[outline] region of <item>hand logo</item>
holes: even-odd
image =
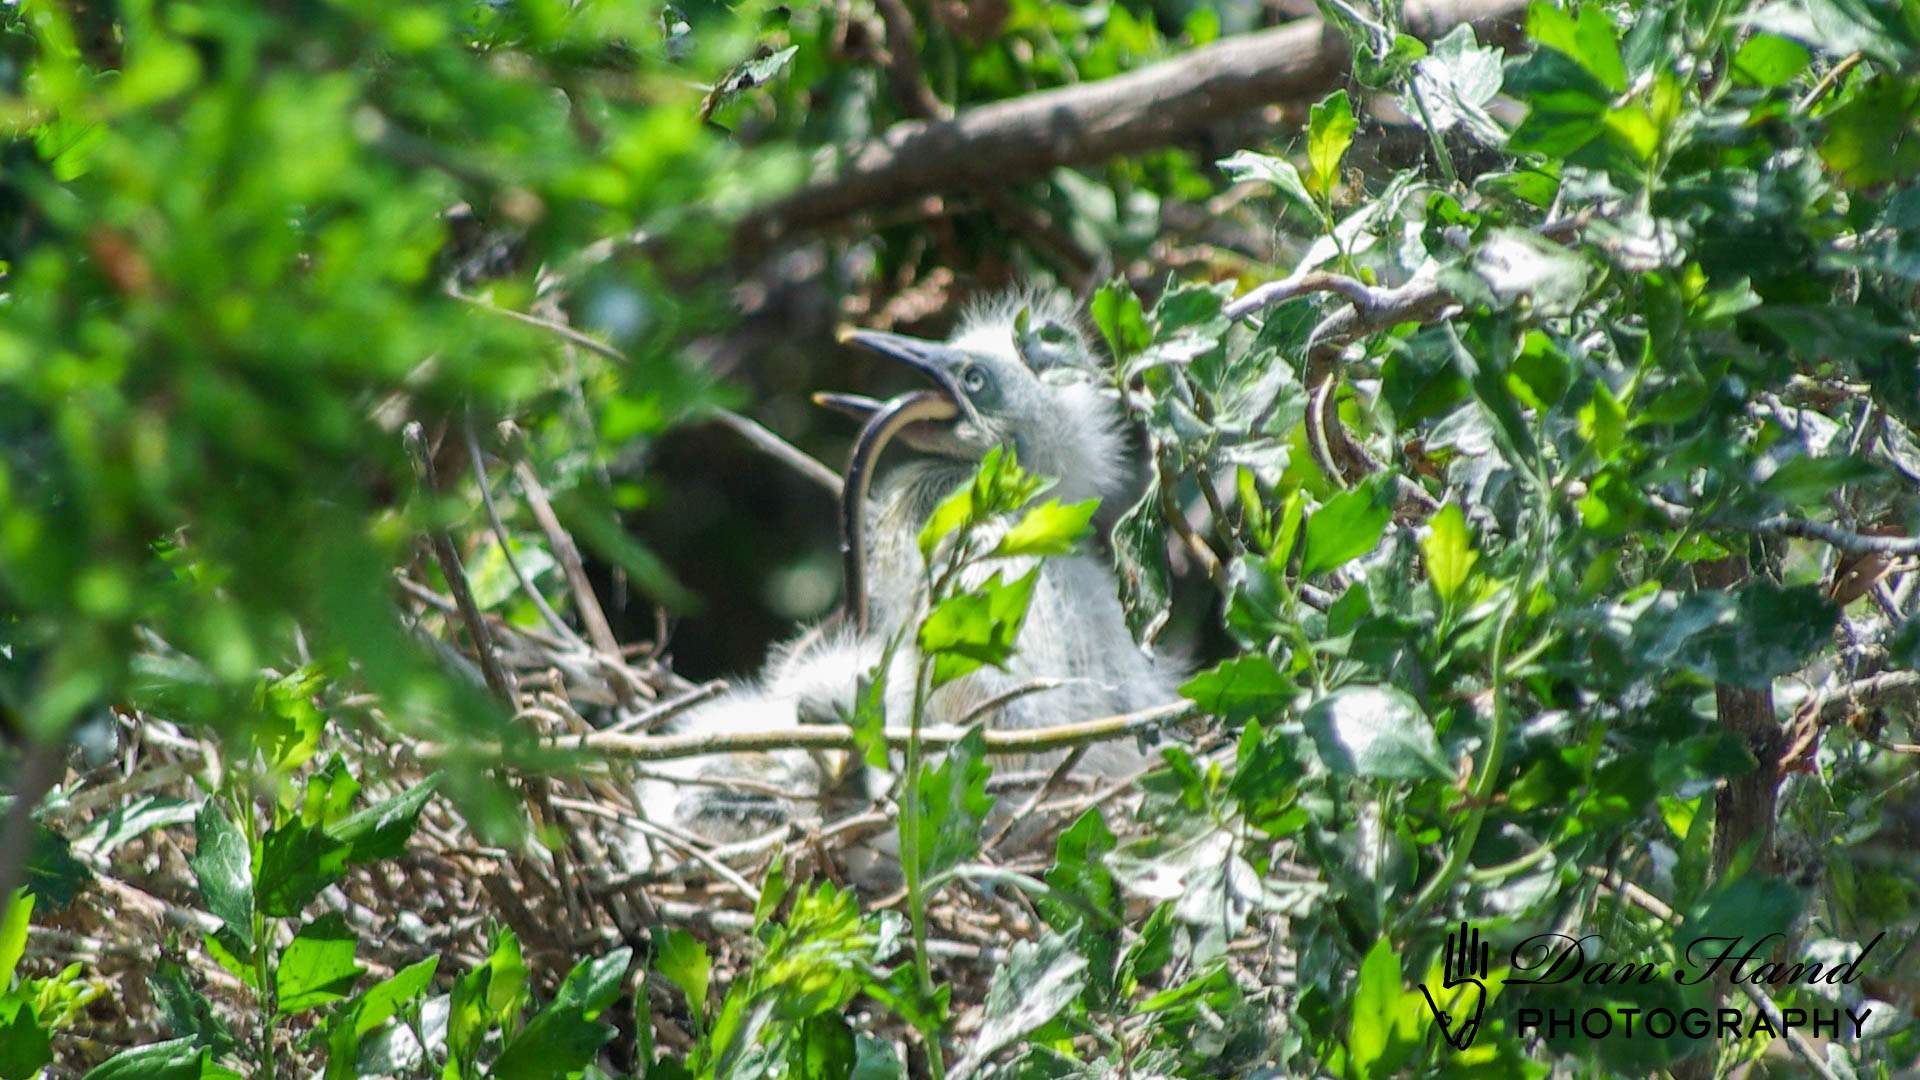
[[[1442,960],[1442,992],[1453,991],[1448,1000],[1456,1007],[1453,1012],[1443,1009],[1423,982],[1420,987],[1447,1043],[1456,1050],[1464,1050],[1471,1045],[1480,1024],[1486,1000],[1485,980],[1490,972],[1490,946],[1481,941],[1478,929],[1469,930],[1468,924],[1463,921],[1457,934],[1449,934]]]

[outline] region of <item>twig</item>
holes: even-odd
[[[985,843],[983,850],[991,851],[997,848],[1017,825],[1032,818],[1036,810],[1056,786],[1078,763],[1085,755],[1087,747],[1081,746],[1072,750],[1022,804],[995,832]]]
[[[859,747],[847,725],[805,725],[754,731],[708,732],[661,736],[597,733],[551,739],[540,744],[544,750],[591,753],[628,761],[658,761],[700,756],[779,750],[851,750]],[[1178,701],[1124,714],[1064,724],[1020,730],[981,730],[985,752],[996,755],[1027,755],[1128,737],[1187,715],[1193,709],[1192,702]],[[966,738],[971,729],[945,725],[920,729],[920,738],[927,746],[949,748]],[[887,728],[883,733],[890,747],[904,748],[911,737],[908,728]],[[417,750],[422,758],[436,758],[448,753],[445,747],[425,743]]]
[[[1920,555],[1920,538],[1895,535],[1867,534],[1825,523],[1779,514],[1759,519],[1747,519],[1721,514],[1709,514],[1704,520],[1697,520],[1697,511],[1650,492],[1647,503],[1673,526],[1693,525],[1705,529],[1734,530],[1820,541],[1848,554]]]
[[[1863,52],[1855,51],[1836,63],[1806,95],[1797,101],[1794,107],[1794,114],[1804,115],[1827,94],[1849,73],[1864,60]]]
[[[1078,684],[1089,684],[1091,680],[1078,677],[1069,678],[1035,677],[1009,690],[989,698],[972,707],[959,721],[959,726],[967,727],[983,719],[1012,702],[1033,694],[1045,692]]]
[[[758,450],[779,461],[825,489],[836,498],[840,496],[843,486],[841,475],[834,471],[756,421],[727,409],[715,407],[709,410],[708,415],[717,422],[733,431]]]
[[[1766,993],[1750,982],[1736,979],[1735,984],[1752,1003],[1766,1015],[1772,1025],[1784,1034],[1792,1050],[1801,1057],[1811,1071],[1824,1080],[1839,1080],[1817,1048],[1797,1031],[1786,1026],[1781,1012]],[[1611,892],[1664,922],[1675,922],[1676,914],[1672,908],[1643,888],[1611,871],[1587,866],[1586,873]]]
[[[586,644],[557,614],[522,569],[512,551],[508,533],[493,498],[480,445],[469,413],[462,420],[463,434],[472,470],[488,520],[508,567],[522,589],[528,596],[545,622],[561,637],[582,648]]]
[[[723,680],[712,680],[676,697],[624,718],[604,729],[603,734],[623,734],[639,730],[647,730],[679,713],[711,699],[726,690],[728,684]]]
[[[586,574],[583,558],[574,540],[561,524],[535,471],[528,462],[522,460],[515,463],[515,472],[534,517],[542,529],[562,566],[589,637],[597,651],[609,657],[621,657],[620,647]]]
[[[467,577],[451,538],[444,526],[432,522],[427,528],[428,538],[475,650],[479,667],[487,687],[499,700],[510,705],[514,700],[513,684],[495,654],[491,636],[482,613],[474,599]],[[408,422],[403,429],[402,435],[423,488],[430,498],[438,497],[440,490],[422,426],[418,420]]]

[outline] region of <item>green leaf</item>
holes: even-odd
[[[1021,518],[1002,538],[992,554],[997,557],[1061,555],[1071,552],[1091,531],[1091,520],[1099,505],[1098,498],[1064,505],[1052,498],[1045,502],[1029,508]]]
[[[215,800],[207,800],[196,819],[196,851],[189,861],[206,908],[250,951],[253,946],[254,895],[251,854],[246,839],[221,811]]]
[[[1248,654],[1230,659],[1194,676],[1181,686],[1179,693],[1207,713],[1232,722],[1271,715],[1288,707],[1296,692],[1295,688],[1270,659],[1262,655]]]
[[[1538,0],[1528,8],[1527,33],[1537,42],[1572,59],[1612,93],[1623,93],[1627,88],[1627,75],[1612,22],[1599,4],[1589,3],[1582,6],[1577,19],[1546,0]]]
[[[208,1051],[187,1037],[123,1051],[85,1074],[82,1080],[202,1080],[204,1067],[208,1062]]]
[[[326,830],[329,836],[348,845],[347,864],[353,866],[395,857],[403,853],[424,807],[436,792],[444,774],[436,773],[422,782],[411,784],[399,794],[334,823]]]
[[[19,962],[24,953],[29,932],[31,914],[34,906],[34,896],[24,887],[15,889],[0,916],[0,997],[9,988]]]
[[[1302,720],[1325,765],[1336,774],[1409,781],[1451,777],[1452,771],[1440,755],[1432,723],[1413,697],[1396,688],[1383,686],[1347,686],[1320,699],[1307,709]]]
[[[1090,314],[1106,341],[1115,363],[1121,363],[1152,344],[1152,334],[1147,325],[1142,305],[1125,279],[1117,279],[1100,286],[1090,304]]]
[[[1312,190],[1323,196],[1328,195],[1338,181],[1340,164],[1352,142],[1357,126],[1348,95],[1342,88],[1311,107],[1309,121],[1309,160],[1313,170]]]
[[[1823,457],[1797,456],[1788,460],[1772,472],[1759,486],[1762,492],[1798,507],[1814,507],[1823,505],[1835,489],[1876,476],[1878,471],[1865,459],[1851,455],[1843,454]]]
[[[920,625],[918,642],[922,652],[935,658],[933,681],[936,688],[986,665],[1003,667],[1013,654],[1039,572],[1038,566],[1019,578],[1003,583],[997,571],[975,590],[948,597],[933,608]]]
[[[1072,947],[1070,939],[1048,931],[1036,942],[1023,941],[1015,945],[1007,962],[996,970],[983,1005],[983,1019],[964,1062],[979,1063],[1050,1021],[1080,994],[1086,980],[1087,958]]]
[[[0,1080],[30,1080],[40,1075],[40,1070],[52,1062],[53,1058],[49,1034],[40,1024],[34,1009],[24,994],[0,995]]]
[[[1241,150],[1216,164],[1234,182],[1256,182],[1268,184],[1299,205],[1318,216],[1319,208],[1311,192],[1295,167],[1284,159],[1247,150]]]
[[[153,795],[140,795],[120,804],[95,818],[84,831],[75,838],[74,847],[90,859],[105,859],[121,846],[154,829],[191,822],[197,816],[198,806],[189,800]]]
[[[257,883],[259,908],[263,914],[278,917],[296,917],[324,888],[344,878],[351,849],[349,844],[330,836],[325,830],[291,821],[273,829],[262,839]]]
[[[1452,603],[1465,585],[1478,558],[1466,526],[1465,516],[1458,505],[1450,502],[1429,520],[1427,533],[1419,543],[1429,577],[1438,596],[1445,602]]]
[[[1591,399],[1580,410],[1577,417],[1579,434],[1591,443],[1595,454],[1603,461],[1612,460],[1624,446],[1627,433],[1627,418],[1624,408],[1603,382],[1595,382]]]
[[[1308,519],[1305,534],[1305,544],[1300,573],[1306,577],[1337,567],[1372,550],[1378,543],[1391,519],[1391,503],[1384,485],[1375,477],[1353,489],[1336,494]]]
[[[1787,84],[1807,68],[1812,58],[1806,47],[1788,38],[1766,33],[1758,33],[1749,38],[1735,55],[1731,70],[1736,79],[1750,85],[1771,88]]]
[[[1629,646],[1632,655],[1651,670],[1687,669],[1713,681],[1756,689],[1768,688],[1776,677],[1798,670],[1827,643],[1838,616],[1837,606],[1813,587],[1784,587],[1758,579],[1732,592],[1706,590],[1679,597],[1672,593],[1660,593],[1635,620]]]
[[[507,1046],[487,1074],[495,1080],[562,1080],[593,1062],[599,1051],[617,1032],[613,1026],[587,1019],[578,1008],[553,1009],[549,1007],[536,1014]]]
[[[367,990],[356,999],[353,1009],[353,1027],[356,1037],[363,1037],[382,1026],[428,989],[438,964],[438,956],[431,956],[405,968]]]
[[[346,998],[354,982],[364,970],[355,961],[357,940],[342,914],[335,912],[323,916],[304,926],[280,954],[275,971],[276,999],[280,1013],[289,1015]]]
[[[847,1080],[854,1076],[858,1057],[856,1035],[844,1019],[827,1013],[808,1018],[800,1027],[789,1053],[789,1076],[795,1080]]]
[[[35,820],[31,826],[31,846],[26,865],[26,887],[54,910],[64,910],[72,900],[93,878],[92,869],[72,855],[70,842],[63,836]],[[0,800],[0,811],[11,805],[11,799]]]
[[[1848,187],[1861,188],[1888,182],[1905,182],[1920,173],[1920,83],[1892,78],[1875,79],[1826,116],[1827,129],[1819,144],[1820,156]]]
[[[963,485],[943,499],[929,516],[918,536],[918,546],[923,559],[930,559],[940,542],[964,527],[974,518],[973,503],[973,484]]]
[[[885,650],[874,668],[862,676],[858,684],[853,715],[848,720],[853,739],[867,765],[877,769],[887,769],[890,758],[885,731],[888,675],[892,671],[894,658],[901,640],[898,635],[889,637]]]
[[[980,831],[995,801],[985,788],[992,770],[985,757],[983,735],[976,727],[945,754],[939,764],[922,763],[918,789],[920,808],[915,820],[917,828],[910,828],[910,819],[903,815],[901,825],[903,853],[916,852],[924,881],[972,857],[978,851]]]
[[[629,946],[612,950],[601,957],[585,959],[576,964],[563,981],[549,1007],[553,1009],[578,1009],[589,1019],[595,1019],[619,997],[632,962],[632,950]]]
[[[1363,960],[1354,994],[1346,1047],[1358,1078],[1389,1075],[1398,1069],[1421,1040],[1419,1014],[1410,1004],[1403,987],[1402,965],[1389,940],[1383,937],[1370,949]]]
[[[668,928],[661,932],[654,960],[655,969],[682,992],[697,1023],[704,1017],[711,972],[711,963],[704,945],[690,934],[676,928]]]
[[[161,960],[147,981],[170,1031],[177,1036],[190,1037],[217,1056],[227,1053],[237,1045],[230,1029],[214,1010],[212,1004],[192,983],[185,970],[172,960]]]
[[[1487,146],[1500,146],[1507,133],[1485,108],[1499,93],[1503,84],[1502,51],[1496,47],[1480,47],[1471,25],[1462,22],[1435,43],[1429,55],[1414,64],[1412,86],[1421,95],[1416,103],[1409,94],[1402,96],[1403,108],[1410,116],[1419,116],[1422,103],[1435,130],[1445,132],[1459,125]]]

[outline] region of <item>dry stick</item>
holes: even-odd
[[[838,497],[842,484],[839,474],[813,458],[756,421],[727,409],[715,407],[708,410],[711,418],[732,430],[756,449],[785,464]],[[632,367],[632,362],[628,356],[613,346],[564,323],[512,309],[499,307],[479,298],[449,290],[449,295],[480,308],[554,334],[571,344],[597,354],[623,366]]]
[[[714,407],[709,414],[712,419],[736,433],[754,448],[786,465],[838,498],[843,486],[840,474],[829,468],[756,421],[729,410]]]
[[[711,699],[726,690],[728,684],[723,680],[712,680],[674,698],[622,719],[604,729],[606,734],[622,734],[638,730],[649,729],[679,713]]]
[[[493,642],[482,613],[474,599],[468,580],[450,536],[443,526],[433,523],[427,530],[429,540],[475,649],[483,678],[490,691],[501,701],[510,705],[514,699],[513,685],[494,652]],[[439,496],[439,486],[421,423],[417,420],[406,423],[402,435],[423,488],[430,497]]]
[[[560,636],[575,645],[584,647],[585,643],[557,614],[522,569],[512,551],[507,531],[493,498],[480,445],[469,413],[463,417],[462,429],[473,475],[481,494],[484,509],[505,561],[517,582],[533,603],[545,622]]]
[[[541,749],[593,753],[620,760],[657,761],[701,756],[789,749],[808,750],[857,750],[853,731],[845,725],[810,724],[773,729],[654,736],[596,733],[544,741]],[[1177,701],[1129,713],[1052,726],[1015,730],[980,730],[986,753],[997,755],[1024,755],[1063,749],[1131,736],[1187,715],[1194,708],[1190,701]],[[943,749],[958,744],[975,729],[944,725],[919,729],[922,743]],[[906,728],[887,728],[883,734],[890,747],[904,748],[912,735]],[[445,755],[446,747],[422,743],[418,752],[423,759]]]
[[[1892,535],[1867,534],[1816,521],[1791,517],[1783,514],[1757,519],[1750,519],[1710,514],[1702,519],[1690,508],[1650,493],[1647,502],[1674,526],[1693,524],[1703,529],[1752,532],[1818,541],[1850,554],[1920,555],[1920,538]]]
[[[1057,166],[1093,163],[1160,146],[1214,122],[1266,104],[1317,97],[1349,76],[1349,49],[1340,32],[1319,19],[1302,19],[1277,28],[1232,37],[1108,79],[1072,85],[967,109],[948,120],[906,120],[841,154],[792,195],[747,218],[737,236],[749,250],[793,232],[820,228],[854,215],[936,193],[1004,187],[1046,175]],[[1525,9],[1525,0],[1429,0],[1406,5],[1407,32],[1429,40],[1464,22],[1486,28],[1509,21]]]
[[[530,508],[562,565],[577,606],[595,649],[609,657],[621,657],[620,647],[587,576],[581,554],[572,537],[561,524],[535,471],[527,461],[521,460],[515,464],[515,472]]]
[[[934,93],[924,78],[919,63],[919,49],[913,16],[902,0],[875,0],[875,8],[884,24],[886,47],[883,62],[893,97],[908,114],[921,119],[946,119],[952,112]]]
[[[1785,1037],[1793,1050],[1821,1080],[1839,1080],[1838,1076],[1829,1068],[1820,1052],[1802,1035],[1785,1027],[1782,1013],[1765,992],[1749,982],[1737,981],[1739,988]],[[1586,873],[1611,892],[1664,922],[1673,923],[1677,915],[1671,907],[1643,888],[1613,872],[1596,867],[1586,867]]]

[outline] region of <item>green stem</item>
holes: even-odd
[[[906,751],[901,818],[903,866],[914,949],[914,965],[922,999],[931,999],[935,990],[927,942],[926,889],[923,879],[920,846],[920,779],[922,752],[921,734],[931,679],[931,661],[923,655],[916,668],[914,697]],[[931,1075],[936,1080],[943,1080],[945,1074],[939,1030],[923,1030]]]
[[[1450,155],[1445,147],[1443,138],[1432,122],[1424,97],[1415,81],[1410,77],[1406,79],[1407,90],[1419,112],[1423,128],[1447,188],[1457,187],[1458,180]]]

